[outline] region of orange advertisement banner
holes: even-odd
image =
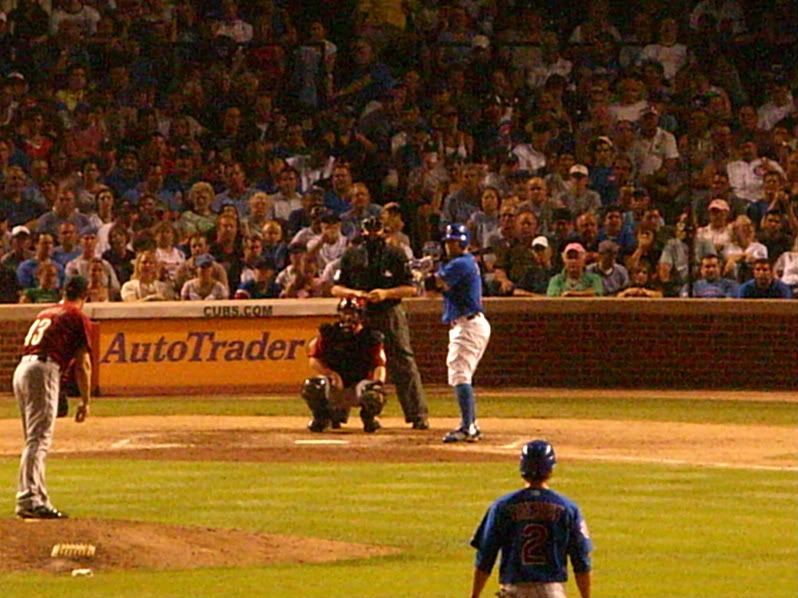
[[[103,320],[100,327],[99,382],[102,394],[127,394],[148,389],[191,389],[204,390],[226,388],[233,392],[238,388],[299,386],[312,372],[308,365],[307,346],[323,322],[330,321],[329,317],[277,317],[253,319],[195,319]]]

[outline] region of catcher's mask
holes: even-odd
[[[366,308],[366,303],[364,299],[360,298],[354,298],[350,297],[341,299],[338,305],[337,311],[340,324],[345,329],[351,332],[360,324],[363,322]]]

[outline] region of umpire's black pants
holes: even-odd
[[[377,311],[369,311],[367,319],[369,324],[375,329],[383,333],[387,362],[387,368],[390,379],[396,386],[398,398],[404,414],[406,422],[411,423],[428,417],[428,408],[420,376],[411,346],[409,328],[405,311],[400,304]]]

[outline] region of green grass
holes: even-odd
[[[83,460],[52,458],[48,470],[51,492],[57,505],[78,517],[119,518],[216,527],[227,527],[395,546],[403,551],[397,556],[324,565],[295,565],[195,571],[104,573],[85,579],[16,573],[0,575],[0,594],[4,597],[134,598],[263,596],[274,597],[433,598],[468,595],[473,554],[466,543],[491,499],[518,486],[514,462],[469,464],[305,464],[205,463]],[[798,593],[795,563],[798,559],[798,486],[795,473],[700,468],[565,462],[559,466],[554,486],[579,502],[586,514],[594,538],[595,596],[617,598],[794,598]],[[3,458],[0,462],[0,496],[13,497],[17,460]],[[495,575],[483,596],[493,595]],[[579,595],[571,584],[568,596]]]
[[[667,399],[658,397],[654,391],[649,399],[578,398],[563,397],[549,398],[538,398],[527,396],[496,396],[486,392],[478,395],[480,417],[564,418],[573,419],[612,419],[733,424],[761,424],[787,426],[798,426],[798,410],[794,403],[763,401],[743,401]],[[189,397],[157,398],[127,398],[97,399],[92,406],[92,416],[171,415],[213,415],[256,416],[307,415],[306,407],[300,399],[282,396],[271,398],[241,398],[198,399]],[[452,417],[459,415],[454,399],[447,394],[436,393],[429,396],[430,411],[433,416]],[[0,400],[0,418],[14,418],[18,416],[15,400]],[[400,416],[398,402],[392,397],[384,413],[389,416]]]

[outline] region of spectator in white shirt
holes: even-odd
[[[664,170],[671,173],[678,164],[679,154],[675,138],[672,134],[659,127],[659,113],[654,106],[649,106],[643,113],[639,122],[640,126],[640,134],[633,146],[633,152],[635,159],[638,176],[649,176]]]
[[[778,122],[787,117],[796,113],[796,105],[786,80],[777,79],[770,84],[768,92],[769,101],[761,106],[757,111],[758,121],[758,127],[763,130],[770,131]]]
[[[222,19],[212,24],[212,32],[214,36],[222,36],[230,38],[239,44],[245,44],[252,40],[253,34],[253,29],[252,25],[241,19],[238,14],[238,8],[237,3],[233,0],[223,0],[222,5]]]
[[[153,232],[157,246],[155,252],[157,258],[169,280],[174,281],[177,270],[185,261],[185,254],[174,245],[177,238],[177,234],[173,225],[167,221],[163,221],[154,227]]]
[[[730,210],[728,203],[722,199],[713,199],[709,205],[709,222],[707,226],[699,228],[696,233],[697,239],[705,239],[711,241],[715,248],[717,254],[722,256],[725,249],[732,241],[732,228],[728,221]]]
[[[730,184],[735,195],[752,203],[763,200],[763,178],[766,172],[774,170],[784,175],[783,171],[779,164],[764,157],[760,158],[758,154],[758,147],[756,141],[750,140],[742,143],[739,147],[740,159],[727,163],[727,170]]]
[[[641,61],[652,61],[659,62],[664,68],[665,76],[668,81],[673,81],[677,73],[688,61],[688,51],[686,45],[678,43],[678,24],[676,20],[671,18],[665,18],[660,22],[658,43],[649,45],[644,48],[640,56]]]
[[[319,267],[319,271],[323,271],[329,263],[340,258],[346,250],[348,243],[348,238],[341,234],[341,221],[339,216],[328,210],[321,216],[320,221],[321,233],[317,236],[311,239],[307,244],[307,259],[315,259]]]
[[[632,76],[628,76],[621,80],[618,86],[620,96],[619,102],[610,105],[609,112],[614,122],[623,121],[637,122],[642,114],[648,106],[648,103],[644,96],[645,87],[642,81]]]
[[[209,254],[203,254],[196,257],[197,272],[197,276],[185,282],[181,290],[180,298],[183,300],[216,300],[227,299],[229,295],[227,287],[214,278],[213,267],[216,258]]]
[[[713,18],[718,30],[730,30],[735,35],[742,33],[745,29],[745,24],[742,7],[736,0],[701,0],[695,7],[690,15],[690,27],[695,31],[699,31],[702,19],[707,16]]]

